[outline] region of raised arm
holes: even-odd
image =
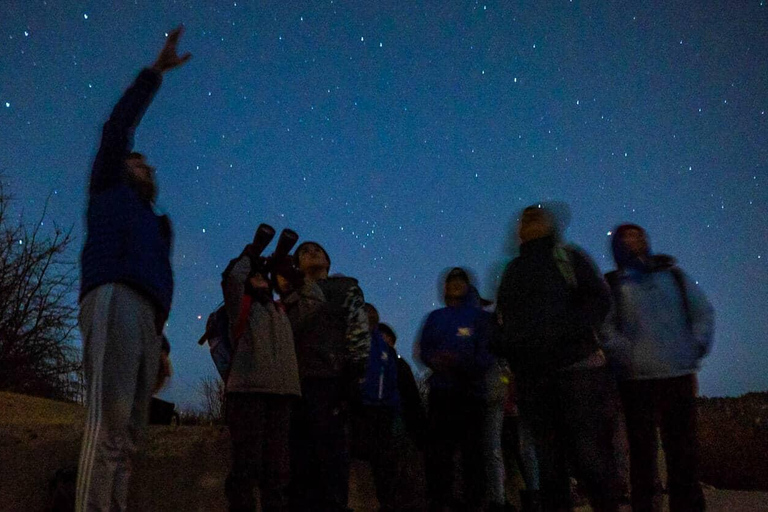
[[[189,53],[178,57],[176,47],[183,30],[181,26],[169,33],[163,48],[152,66],[143,70],[117,103],[103,129],[100,147],[93,165],[90,184],[90,193],[96,193],[117,184],[121,181],[124,162],[133,147],[133,137],[135,130],[161,84],[163,73],[182,65],[192,57]]]

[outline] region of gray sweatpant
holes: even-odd
[[[148,421],[148,409],[152,391],[157,376],[161,351],[161,339],[156,331],[156,309],[148,299],[127,285],[112,283],[93,289],[81,300],[79,321],[83,340],[88,412],[82,442],[77,482],[76,511],[126,511],[132,459]]]

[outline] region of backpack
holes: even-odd
[[[225,307],[223,304],[208,316],[205,332],[197,343],[201,345],[208,341],[211,357],[220,376],[226,383],[233,356],[236,347],[235,342],[244,332],[251,304],[251,297],[245,294],[241,301],[241,310],[231,338],[229,330],[229,318]]]
[[[611,290],[615,311],[615,323],[617,331],[622,331],[624,322],[623,315],[623,306],[621,298],[619,272],[615,270],[605,274],[605,278]],[[668,268],[680,293],[683,311],[688,329],[692,329],[692,322],[689,299],[683,273],[678,266],[671,266],[663,269]]]

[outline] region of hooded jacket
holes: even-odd
[[[460,305],[448,306],[434,311],[429,314],[422,329],[418,350],[421,361],[433,371],[428,381],[431,389],[449,390],[477,398],[487,398],[489,379],[487,373],[495,365],[496,359],[490,352],[493,316],[481,308],[478,294],[474,292],[470,282],[470,291]]]
[[[234,352],[226,385],[227,392],[243,392],[288,395],[300,395],[300,387],[297,362],[291,326],[286,314],[271,300],[261,303],[254,300],[251,304],[243,332],[236,340],[233,336]],[[232,336],[240,317],[241,304],[246,288],[246,282],[251,272],[251,259],[247,256],[242,256],[229,269],[224,281],[225,305],[230,323],[230,332]]]
[[[161,327],[169,313],[173,292],[173,278],[170,260],[172,237],[170,222],[167,217],[157,215],[148,201],[142,199],[128,182],[125,165],[125,161],[133,146],[133,134],[162,80],[160,73],[145,68],[117,103],[103,129],[100,147],[92,167],[87,214],[87,235],[81,258],[81,299],[90,291],[103,284],[120,282],[130,286],[146,296],[156,305],[159,315],[156,323]]]
[[[572,247],[564,248],[558,245],[557,236],[548,236],[520,244],[520,255],[506,267],[499,289],[497,313],[501,323],[497,349],[508,361],[512,370],[519,375],[541,374],[559,370],[585,359],[600,348],[596,334],[610,307],[610,293],[594,264],[586,254]]]
[[[714,310],[700,287],[676,266],[673,258],[663,255],[652,255],[649,249],[643,263],[630,260],[624,247],[620,244],[617,229],[613,244],[614,258],[619,268],[610,278],[613,283],[614,305],[603,327],[601,336],[608,359],[620,379],[650,379],[669,378],[691,374],[698,371],[701,359],[708,354],[713,341],[714,325]]]

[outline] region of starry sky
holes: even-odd
[[[295,229],[303,240],[321,241],[332,258],[332,271],[358,278],[367,298],[399,334],[399,350],[408,359],[424,315],[441,304],[437,277],[449,266],[464,265],[475,271],[481,293],[491,298],[514,245],[511,229],[521,208],[540,201],[561,201],[570,206],[572,219],[566,237],[589,252],[604,272],[612,269],[608,231],[628,220],[647,227],[655,251],[674,255],[708,295],[717,311],[716,344],[701,373],[701,394],[723,396],[768,389],[768,85],[768,7],[765,0],[646,2],[617,0],[529,2],[515,1],[184,1],[4,0],[0,28],[0,172],[19,215],[36,220],[50,195],[45,226],[74,226],[74,258],[82,245],[87,181],[102,125],[117,99],[142,67],[152,64],[169,29],[186,24],[178,50],[194,54],[186,65],[169,73],[137,132],[136,146],[158,170],[159,210],[170,214],[175,230],[173,261],[177,287],[167,328],[176,374],[163,396],[187,406],[199,402],[199,379],[215,372],[206,348],[196,345],[208,314],[221,302],[220,272],[250,239],[259,222]]]

